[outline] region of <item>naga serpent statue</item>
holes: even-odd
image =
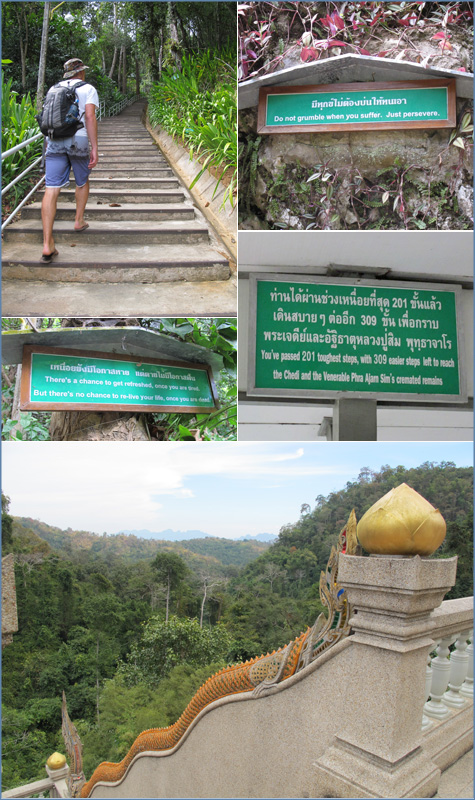
[[[88,797],[98,782],[116,783],[124,776],[132,760],[140,753],[162,751],[174,748],[202,710],[216,700],[234,694],[252,691],[254,697],[264,696],[270,688],[292,676],[312,662],[315,658],[350,632],[349,622],[350,610],[345,592],[337,582],[339,553],[356,554],[358,546],[356,535],[356,517],[353,509],[344,529],[340,533],[337,545],[332,547],[326,570],[321,572],[319,589],[321,602],[328,610],[328,617],[321,613],[315,623],[286,646],[266,655],[224,668],[211,677],[202,685],[176,723],[166,728],[155,728],[144,731],[137,738],[127,754],[120,763],[103,762],[97,767],[89,781],[82,786],[80,797]]]

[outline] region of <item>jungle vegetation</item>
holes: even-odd
[[[70,715],[83,741],[85,770],[87,778],[101,760],[121,760],[139,732],[147,728],[172,724],[207,677],[224,665],[255,656],[284,645],[313,622],[322,610],[318,588],[320,571],[325,568],[331,548],[354,506],[358,519],[383,494],[405,481],[439,509],[447,521],[447,537],[435,557],[458,556],[457,584],[446,597],[454,598],[473,594],[473,469],[447,462],[425,463],[414,469],[385,465],[377,472],[363,467],[357,479],[327,496],[316,495],[314,507],[304,502],[299,519],[282,525],[278,539],[269,546],[211,538],[177,543],[157,542],[155,551],[132,544],[127,548],[124,535],[108,536],[70,529],[61,531],[35,519],[10,517],[9,498],[2,498],[3,553],[14,552],[19,629],[3,652],[2,758],[3,762],[2,788],[6,789],[43,777],[45,759],[55,750],[64,751],[60,730],[61,693],[65,690]]]

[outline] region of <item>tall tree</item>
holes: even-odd
[[[157,572],[159,579],[166,587],[166,616],[165,621],[168,622],[171,591],[177,588],[179,584],[187,573],[187,566],[181,557],[172,552],[163,551],[158,553],[152,562],[151,566]]]
[[[40,112],[43,104],[45,77],[47,48],[48,44],[49,26],[50,2],[45,0],[44,7],[43,23],[39,65],[36,104],[37,111]]]

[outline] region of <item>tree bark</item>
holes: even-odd
[[[208,586],[206,580],[204,583],[204,592],[202,601],[201,605],[200,622],[200,628],[202,628],[203,624],[204,609],[207,595],[207,590]]]
[[[39,65],[38,74],[36,105],[37,112],[41,111],[43,103],[46,60],[47,49],[49,28],[49,14],[50,4],[49,0],[46,0],[44,4],[43,26],[41,44]]]
[[[122,92],[124,95],[127,94],[127,76],[126,53],[126,46],[125,42],[122,46]]]
[[[171,586],[171,577],[169,572],[168,577],[167,591],[166,600],[166,623],[168,623],[169,611],[170,588]]]
[[[21,65],[21,80],[23,93],[27,91],[26,82],[26,60],[28,48],[28,21],[24,6],[21,4],[20,8],[15,8],[16,14],[17,14],[19,34],[20,59]],[[22,30],[21,18],[23,18],[25,34],[23,39]]]
[[[82,411],[57,411],[52,413],[49,429],[51,440],[56,441],[148,441],[150,438],[142,415],[133,413]]]
[[[113,24],[114,46],[114,51],[112,63],[109,73],[109,78],[112,79],[115,68],[117,57],[118,50],[117,43],[117,4],[113,2]]]

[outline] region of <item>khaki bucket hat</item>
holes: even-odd
[[[73,58],[64,63],[64,68],[65,72],[63,76],[63,79],[71,78],[79,72],[90,68],[83,64],[82,60],[77,58]]]

